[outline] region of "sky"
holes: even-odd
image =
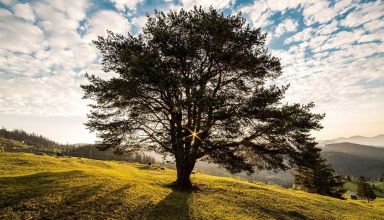
[[[241,13],[252,27],[260,27],[268,34],[267,46],[272,54],[280,58],[283,66],[283,75],[276,80],[277,84],[290,84],[284,102],[296,102],[304,104],[313,101],[316,105],[315,112],[327,114],[322,123],[325,128],[312,134],[320,140],[357,135],[372,136],[384,134],[384,1],[368,1],[346,0],[339,1],[315,0],[186,0],[51,0],[20,1],[8,0],[0,0],[0,125],[8,129],[20,128],[30,132],[38,133],[61,143],[90,143],[95,141],[95,134],[89,132],[83,124],[87,120],[86,115],[89,110],[86,100],[83,100],[80,85],[85,83],[84,73],[104,75],[100,65],[100,54],[92,43],[98,36],[106,34],[106,30],[124,34],[130,33],[135,34],[140,32],[146,21],[146,14],[152,15],[154,10],[163,11],[189,9],[196,5],[206,8],[212,6],[222,11],[226,14]]]

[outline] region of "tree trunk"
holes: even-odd
[[[176,162],[177,172],[177,178],[176,183],[178,187],[186,189],[191,189],[192,187],[192,183],[190,179],[190,176],[194,167],[194,164],[196,163],[192,163],[183,161],[181,162]]]

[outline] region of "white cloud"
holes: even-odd
[[[17,1],[15,0],[0,0],[0,2],[6,5],[9,5],[14,3],[15,2]]]
[[[382,1],[375,1],[377,2],[373,2],[361,4],[357,7],[357,9],[348,14],[341,22],[344,26],[351,27],[355,27],[368,22],[379,18],[383,16],[384,16],[384,2]]]
[[[131,11],[137,10],[136,9],[137,5],[143,3],[144,0],[111,0],[114,4],[117,9],[121,11],[125,11],[127,9]]]
[[[101,10],[103,11],[98,11],[94,16],[89,19],[87,27],[87,33],[85,37],[83,37],[87,40],[96,40],[98,35],[99,36],[104,36],[107,34],[107,30],[109,30],[113,32],[122,34],[126,35],[130,29],[131,25],[127,19],[121,14],[114,11],[106,10]]]
[[[35,21],[35,16],[28,2],[24,4],[17,4],[13,7],[14,9],[14,14],[19,17],[26,19],[26,20]]]
[[[86,7],[87,9],[90,5],[90,4],[89,0],[77,0],[75,1],[49,1],[49,5],[53,7],[55,9],[65,14],[70,18],[73,20],[79,21],[86,17]]]
[[[295,8],[301,5],[306,0],[288,0],[282,1],[270,0],[266,0],[265,3],[270,10],[275,11],[280,11],[284,12],[286,9],[290,9]]]
[[[354,4],[352,4],[352,0],[349,0],[337,1],[332,7],[329,1],[325,0],[319,0],[317,1],[303,1],[303,12],[304,20],[307,25],[312,25],[316,23],[321,23],[319,24],[326,23],[333,19],[337,16],[344,13],[348,10],[354,7]]]
[[[56,33],[75,32],[79,25],[80,20],[85,18],[85,11],[87,3],[80,4],[80,3],[69,6],[61,6],[57,3],[62,1],[54,1],[47,4],[45,3],[37,3],[32,6],[37,15],[40,19],[38,24],[49,34],[54,32]]]
[[[0,49],[3,48],[0,53],[4,57],[1,61],[2,69],[9,74],[36,76],[42,76],[51,74],[57,70],[71,70],[85,67],[94,60],[96,55],[95,48],[88,42],[83,40],[77,31],[81,20],[85,18],[85,10],[88,5],[88,1],[77,1],[73,4],[69,4],[64,2],[49,2],[42,1],[32,3],[33,10],[39,18],[36,25],[24,21],[8,13],[2,13],[5,17],[1,21],[5,23],[1,27],[7,28],[4,35],[2,35],[4,44],[0,44]]]
[[[268,9],[266,3],[256,2],[252,5],[248,5],[241,8],[238,10],[240,11],[246,15],[247,15],[249,19],[248,20],[253,27],[265,27],[269,25],[270,25],[269,17],[273,14],[271,10]]]
[[[211,6],[214,8],[219,9],[227,8],[230,7],[234,4],[234,0],[181,0],[181,5],[186,9],[191,9],[195,6],[202,6],[203,8],[207,8]]]
[[[87,109],[85,104],[81,99],[81,90],[79,86],[81,82],[74,77],[75,73],[66,71],[53,75],[40,78],[33,78],[21,77],[5,80],[4,79],[0,85],[0,98],[2,105],[1,113],[9,114],[32,115],[39,115],[43,116],[56,115],[78,115],[85,114]]]
[[[241,12],[249,17],[249,22],[255,27],[268,27],[271,23],[268,19],[276,12],[280,12],[284,13],[287,9],[291,9],[296,8],[301,6],[303,1],[301,0],[287,0],[283,1],[267,0],[262,0],[258,1],[255,1],[251,4],[242,5],[239,9],[235,10]]]
[[[0,9],[0,76],[2,80],[0,86],[0,99],[1,107],[0,113],[39,115],[85,115],[85,103],[81,98],[82,94],[80,86],[84,79],[83,75],[87,70],[91,73],[102,73],[100,65],[96,63],[98,52],[91,42],[99,35],[104,35],[107,29],[116,32],[125,34],[129,31],[131,26],[126,17],[118,12],[104,10],[98,11],[90,18],[86,18],[86,10],[90,5],[88,1],[43,1],[23,5],[17,4],[12,7],[15,14],[5,9]],[[136,25],[142,25],[144,18],[133,19]],[[84,36],[80,35],[79,28],[85,32]],[[86,25],[80,26],[82,20],[86,20]],[[104,74],[106,78],[111,74]],[[30,11],[30,14],[23,12]],[[31,21],[36,21],[34,25]]]
[[[275,31],[275,35],[279,36],[287,32],[292,32],[296,30],[298,25],[298,22],[292,19],[286,19],[276,27]]]
[[[30,53],[37,50],[42,48],[42,45],[44,40],[43,31],[39,28],[29,23],[19,20],[8,11],[1,8],[0,13],[1,18],[0,23],[0,49],[16,52]]]
[[[328,14],[318,8],[312,8],[310,13],[304,14],[307,24],[321,23],[319,28],[307,27],[285,40],[286,44],[293,44],[288,50],[282,50],[273,52],[282,59],[284,75],[279,79],[281,83],[290,83],[291,87],[286,95],[287,101],[304,103],[310,101],[315,101],[319,112],[330,112],[342,117],[342,112],[349,108],[359,109],[362,113],[368,109],[373,112],[380,108],[384,108],[384,104],[378,104],[378,100],[384,101],[383,85],[384,75],[382,76],[384,57],[376,54],[384,52],[383,37],[384,31],[383,27],[384,21],[378,18],[378,11],[383,11],[381,4],[377,3],[362,3],[340,22],[334,19],[330,22],[329,18],[334,17],[333,13],[326,18],[320,18],[315,14]],[[342,4],[342,0],[333,6],[327,5],[327,7],[343,13],[352,8],[355,4]],[[340,29],[341,25],[355,27],[351,30]],[[307,58],[305,55],[308,51],[314,53]],[[327,125],[335,126],[327,120]],[[370,7],[372,14],[367,13]],[[363,23],[363,27],[355,28]],[[316,2],[312,4],[322,4]],[[367,116],[364,120],[369,120]]]
[[[349,43],[359,40],[363,32],[358,31],[356,32],[341,32],[329,39],[324,35],[317,36],[309,40],[292,47],[287,51],[275,51],[274,53],[281,58],[284,66],[284,73],[280,80],[285,83],[292,84],[286,96],[288,101],[291,101],[304,103],[310,101],[314,101],[319,106],[318,110],[324,112],[334,111],[334,106],[355,106],[359,108],[367,104],[377,104],[377,100],[384,100],[383,87],[373,87],[361,84],[362,81],[375,82],[380,82],[384,81],[384,76],[380,73],[384,72],[384,68],[380,63],[384,62],[384,57],[376,56],[371,56],[379,51],[384,51],[384,45],[376,43],[354,44]],[[308,59],[304,57],[304,48],[310,48],[314,52],[319,51]],[[336,49],[337,50],[325,51],[325,49]]]
[[[313,1],[309,0],[288,0],[284,1],[266,0],[259,1],[255,1],[251,4],[244,5],[237,10],[241,11],[249,17],[251,24],[257,27],[267,27],[270,23],[269,18],[277,12],[285,13],[288,9],[303,8],[304,21],[306,25],[310,26],[316,23],[327,23],[338,15],[344,13],[349,9],[353,7],[352,0],[339,1],[332,5],[326,0]],[[280,31],[284,31],[284,29],[278,29],[279,33],[281,34]]]
[[[9,11],[5,9],[0,8],[0,18],[5,18],[12,15],[13,14]]]
[[[90,3],[86,1],[79,0],[75,2],[63,1],[37,1],[30,4],[17,4],[13,5],[14,15],[5,9],[0,9],[0,68],[0,74],[2,78],[0,86],[1,113],[40,115],[84,115],[84,103],[81,98],[80,84],[84,78],[76,72],[93,64],[97,54],[96,50],[89,42],[84,40],[77,31],[80,25],[80,21],[87,17],[85,12]],[[31,21],[36,21],[34,25]],[[23,13],[27,11],[32,13]],[[27,20],[20,19],[21,17]]]
[[[139,28],[140,29],[142,29],[145,25],[148,19],[147,16],[140,16],[138,17],[134,17],[131,22],[132,24],[133,25]]]
[[[335,20],[332,21],[332,22],[325,24],[321,25],[318,29],[317,27],[316,34],[321,35],[328,35],[338,30],[338,24],[339,22]]]
[[[378,31],[376,30],[383,29],[384,27],[384,22],[380,19],[376,19],[364,24],[364,29],[372,33],[373,32]]]
[[[363,35],[364,35],[364,31],[362,30],[357,30],[355,31],[341,31],[333,35],[319,47],[316,46],[318,45],[314,45],[313,50],[315,52],[317,52],[330,49],[336,49],[341,48],[346,45],[350,45],[353,43],[359,42]]]
[[[285,43],[289,43],[296,42],[305,41],[310,39],[314,30],[310,27],[308,27],[303,30],[299,32],[298,32],[289,38],[288,37],[285,41]]]
[[[306,4],[305,4],[303,12],[305,22],[307,25],[311,25],[317,22],[322,23],[326,22],[332,19],[337,15],[337,11],[329,7],[329,4],[327,0],[318,0],[320,1],[316,1]]]

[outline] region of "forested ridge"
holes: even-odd
[[[5,139],[10,139],[22,142],[28,145],[39,147],[55,147],[60,146],[60,144],[45,137],[44,136],[33,133],[29,133],[25,131],[20,129],[8,130],[3,127],[3,128],[0,129],[0,137],[7,138]]]
[[[47,154],[57,154],[69,156],[82,157],[103,160],[112,160],[132,162],[147,163],[155,163],[156,161],[154,157],[147,155],[143,153],[139,153],[115,154],[112,150],[108,151],[101,151],[98,149],[96,144],[86,144],[82,145],[76,144],[69,145],[69,144],[64,145],[51,140],[41,135],[33,133],[29,133],[21,129],[7,130],[5,127],[0,130],[0,138],[4,138],[0,142],[0,146],[5,146],[5,151],[12,152],[44,153]]]

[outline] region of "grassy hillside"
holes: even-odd
[[[189,192],[174,190],[169,186],[175,177],[175,170],[162,170],[155,166],[142,165],[123,162],[111,162],[86,159],[43,156],[28,154],[5,153],[0,155],[0,219],[25,219],[46,217],[50,219],[67,218],[92,218],[103,219],[107,218],[152,219],[277,219],[384,219],[384,205],[382,200],[378,200],[374,203],[367,204],[363,202],[345,201],[278,187],[259,184],[253,184],[229,178],[208,176],[203,174],[195,174],[192,179],[201,189]]]

